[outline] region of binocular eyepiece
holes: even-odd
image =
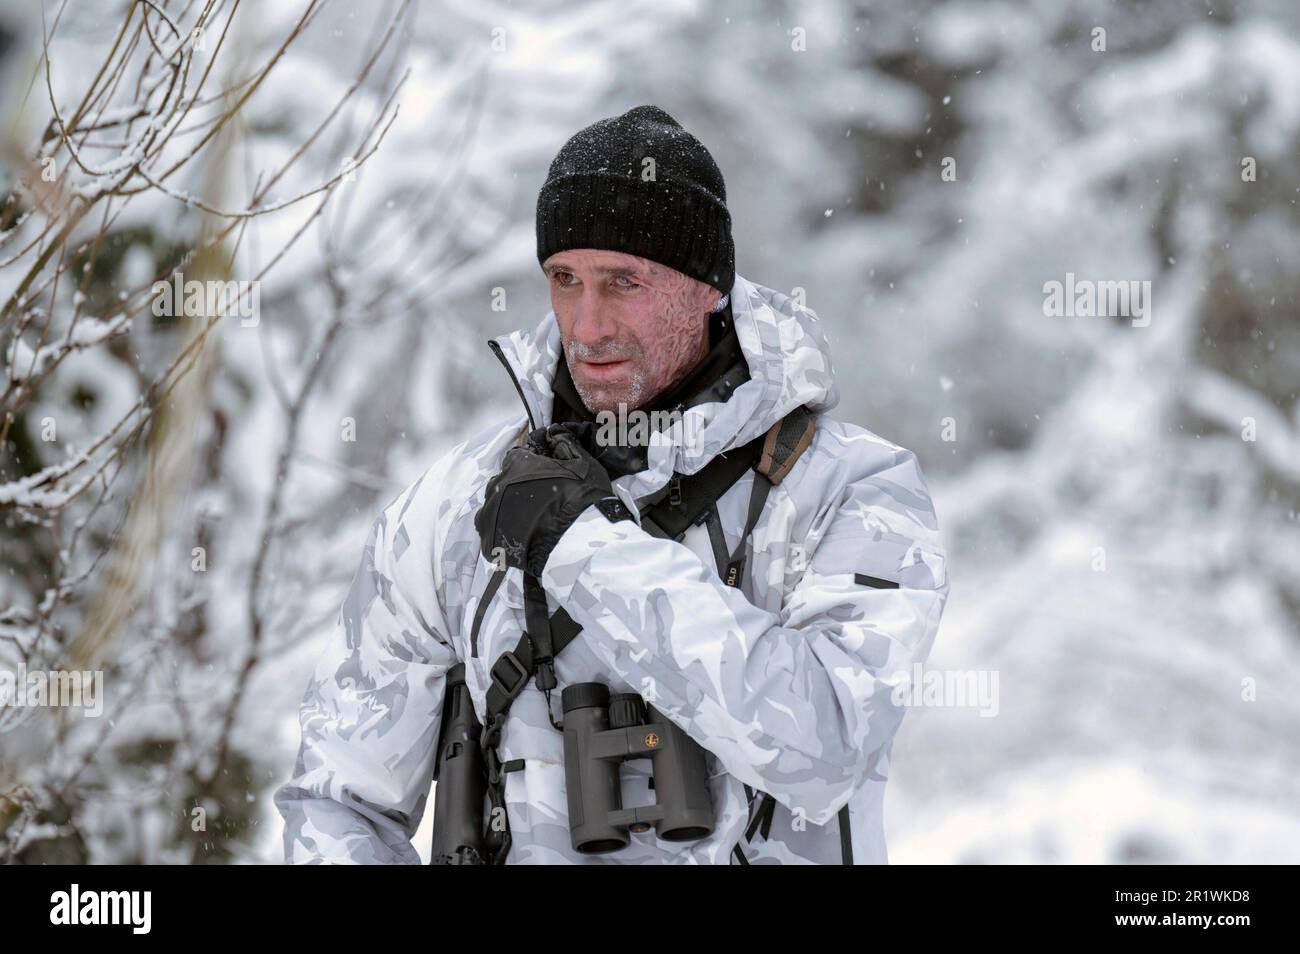
[[[574,850],[586,854],[608,853],[628,846],[631,832],[644,832],[653,827],[659,839],[681,843],[706,838],[714,829],[704,750],[692,738],[634,693],[611,694],[606,686],[594,682],[571,685],[562,691],[565,772],[570,831]],[[625,809],[622,804],[620,770],[622,761],[639,758],[651,759],[656,804]]]

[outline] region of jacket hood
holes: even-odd
[[[737,274],[731,293],[733,322],[751,376],[724,402],[711,402],[690,407],[669,428],[651,434],[647,450],[647,470],[615,479],[613,486],[630,506],[665,486],[674,472],[688,476],[703,468],[715,455],[753,440],[794,409],[805,404],[815,413],[828,411],[839,402],[827,341],[817,314],[780,292],[754,283]],[[550,424],[554,397],[552,384],[562,352],[560,329],[552,310],[533,331],[521,330],[492,339],[489,343],[508,366],[527,410],[531,428]]]

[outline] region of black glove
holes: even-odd
[[[487,482],[484,502],[474,519],[484,557],[493,563],[501,552],[507,566],[519,568],[539,578],[553,548],[570,525],[593,503],[611,520],[633,519],[630,513],[614,493],[608,474],[582,445],[574,430],[561,423],[531,431],[523,447],[511,448],[505,455],[502,470]]]

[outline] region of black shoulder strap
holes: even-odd
[[[703,522],[719,498],[751,467],[764,477],[769,487],[764,489],[758,503],[760,511],[770,485],[779,484],[811,443],[815,429],[813,413],[802,405],[776,423],[762,436],[742,446],[717,455],[699,472],[689,476],[674,475],[665,489],[651,504],[640,508],[643,529],[657,536],[679,539],[690,526]],[[752,520],[743,535],[747,537],[753,526]]]
[[[674,474],[664,491],[655,502],[640,508],[642,528],[654,536],[679,540],[690,526],[702,522],[719,498],[754,465],[762,449],[763,438],[757,438],[748,444],[717,455],[702,469],[694,474],[685,476]]]

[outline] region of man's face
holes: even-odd
[[[560,328],[565,357],[578,393],[591,412],[616,411],[621,402],[628,411],[642,406],[675,383],[707,354],[708,313],[722,295],[716,289],[666,266],[639,257],[612,251],[584,249],[558,252],[548,258],[543,266],[548,276],[552,306]]]

